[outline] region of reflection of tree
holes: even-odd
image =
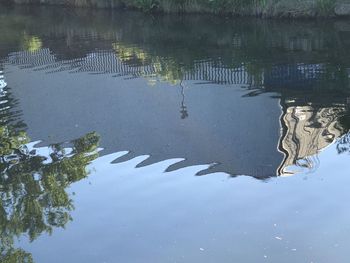
[[[86,177],[88,173],[85,167],[98,156],[96,151],[99,139],[96,133],[90,133],[72,142],[72,148],[63,148],[60,144],[49,146],[50,153],[49,156],[42,155],[34,150],[30,150],[26,145],[19,148],[9,148],[5,150],[10,154],[3,156],[0,180],[1,191],[0,196],[0,218],[1,240],[1,252],[6,254],[11,247],[14,237],[25,233],[29,236],[30,240],[34,240],[37,236],[44,232],[52,233],[53,227],[63,227],[70,219],[69,213],[73,208],[72,202],[65,190],[71,183],[76,182]]]
[[[79,59],[96,50],[108,50],[113,49],[124,64],[137,67],[141,65],[151,65],[154,69],[156,77],[177,85],[185,75],[195,71],[197,65],[202,68],[197,71],[200,80],[216,81],[234,83],[226,69],[239,69],[243,66],[250,79],[247,84],[255,87],[263,82],[264,74],[268,74],[273,66],[287,63],[291,65],[308,64],[323,64],[322,74],[318,74],[318,78],[323,78],[322,83],[331,87],[348,84],[347,71],[349,58],[347,53],[348,41],[342,32],[343,28],[336,23],[329,23],[305,21],[296,23],[237,19],[228,24],[220,18],[191,16],[171,17],[163,16],[151,17],[136,13],[125,13],[112,16],[104,12],[85,13],[81,10],[67,13],[64,20],[58,21],[54,18],[58,16],[56,9],[45,9],[45,12],[36,12],[40,19],[33,18],[24,10],[19,9],[14,14],[4,9],[0,24],[3,40],[11,47],[19,46],[29,51],[37,50],[43,46],[48,47],[57,57],[74,58],[79,54]],[[214,67],[209,69],[210,77],[202,75],[207,73],[206,63],[198,64],[193,61],[206,61],[213,60]],[[94,37],[88,41],[80,41],[88,35]],[[15,26],[17,30],[8,30]],[[76,60],[72,60],[72,64],[77,64]],[[141,71],[136,74],[144,75]],[[91,14],[95,18],[90,20]],[[47,24],[53,25],[47,28]],[[102,72],[108,72],[105,68]],[[222,79],[223,74],[226,81]]]
[[[340,139],[337,143],[337,149],[339,154],[346,153],[350,153],[350,133],[348,133]]]
[[[153,55],[139,47],[133,46],[124,45],[121,43],[113,43],[112,46],[116,53],[119,59],[124,63],[133,67],[149,65],[153,68],[153,74],[149,75],[149,73],[143,72],[141,70],[140,74],[144,77],[148,77],[150,78],[155,77],[162,81],[165,81],[169,83],[174,85],[178,84],[183,77],[183,73],[182,66],[172,59],[159,56]]]
[[[28,253],[21,249],[9,249],[5,254],[0,257],[1,262],[6,263],[32,263],[34,262],[32,257],[30,253]]]
[[[70,212],[73,208],[73,204],[66,190],[69,185],[86,177],[88,173],[86,166],[98,156],[97,149],[99,141],[99,136],[93,132],[71,142],[69,148],[64,148],[62,144],[57,144],[42,148],[32,148],[26,133],[17,122],[12,121],[11,104],[1,109],[0,124],[0,229],[0,262],[31,262],[31,256],[22,250],[13,248],[14,238],[24,234],[32,241],[44,232],[51,233],[54,227],[63,227],[70,219]]]
[[[24,34],[22,42],[22,46],[24,50],[26,50],[30,52],[34,52],[40,50],[42,47],[42,43],[41,39],[35,36],[30,36],[26,34]]]
[[[347,132],[344,136],[337,141],[337,150],[339,154],[346,153],[350,153],[350,115],[348,111],[347,114],[341,117],[339,120],[340,125],[342,125]]]

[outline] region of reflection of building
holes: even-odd
[[[325,72],[325,66],[322,64],[288,64],[284,65],[275,65],[265,74],[264,79],[264,86],[269,88],[276,89],[282,88],[284,89],[289,88],[293,89],[300,88],[305,88],[309,89],[313,85],[315,84],[321,79]]]
[[[285,153],[285,157],[281,165],[278,170],[278,174],[283,175],[291,175],[303,169],[312,170],[316,168],[318,164],[317,159],[317,154],[323,149],[333,142],[343,134],[343,129],[338,124],[338,118],[345,113],[346,108],[341,106],[319,108],[311,106],[292,106],[287,107],[281,119],[284,130],[283,134],[281,138],[279,148]]]

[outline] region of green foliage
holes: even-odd
[[[177,12],[200,12],[223,13],[229,13],[237,15],[253,15],[276,16],[313,16],[318,15],[322,16],[334,14],[335,0],[121,0],[123,4],[129,7],[133,7],[145,11],[154,11]]]
[[[155,0],[135,0],[135,5],[136,7],[141,9],[145,11],[149,11],[154,10],[159,8],[159,2]]]
[[[336,2],[336,0],[64,0],[44,0],[40,1],[36,0],[7,0],[12,2],[29,4],[27,3],[56,4],[64,4],[68,6],[88,7],[97,8],[113,8],[124,7],[138,9],[147,12],[187,12],[222,13],[234,15],[274,16],[284,17],[309,16],[307,17],[322,16],[333,16]],[[40,46],[41,42],[33,36],[28,36],[23,43],[23,47],[30,51],[34,51]]]
[[[335,7],[335,1],[333,0],[317,0],[316,3],[316,8],[317,12],[321,15],[326,15],[333,14]]]
[[[216,12],[223,12],[226,10],[230,10],[233,12],[238,12],[245,9],[249,8],[251,9],[255,6],[256,2],[256,0],[209,0],[210,8],[211,8]]]
[[[86,166],[98,156],[97,149],[99,141],[99,136],[93,132],[71,142],[71,148],[64,148],[62,144],[56,144],[48,147],[50,156],[43,156],[37,153],[35,149],[31,150],[26,144],[30,141],[21,123],[14,120],[13,104],[9,94],[4,95],[0,99],[4,107],[1,111],[0,122],[0,246],[0,261],[9,263],[16,262],[33,262],[30,254],[18,249],[13,249],[14,238],[21,235],[26,234],[30,240],[34,240],[43,232],[51,233],[54,227],[63,227],[71,220],[70,212],[74,207],[66,189],[69,185],[86,177],[88,173]]]
[[[34,263],[33,259],[30,253],[26,253],[26,252],[20,249],[11,249],[4,254],[5,255],[0,255],[0,262],[5,263]]]

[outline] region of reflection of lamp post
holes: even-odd
[[[182,79],[180,83],[181,89],[181,93],[182,97],[181,108],[180,112],[181,114],[181,119],[184,119],[188,117],[189,115],[188,116],[187,106],[185,104],[185,95],[184,90],[185,88],[182,83],[183,81]]]

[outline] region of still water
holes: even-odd
[[[1,6],[0,11],[0,249],[2,262],[219,262],[269,262],[342,263],[350,260],[350,212],[347,202],[350,197],[349,155],[350,149],[350,21],[288,21],[227,18],[202,15],[178,16],[155,16],[133,12],[70,10],[62,8],[12,7]]]

